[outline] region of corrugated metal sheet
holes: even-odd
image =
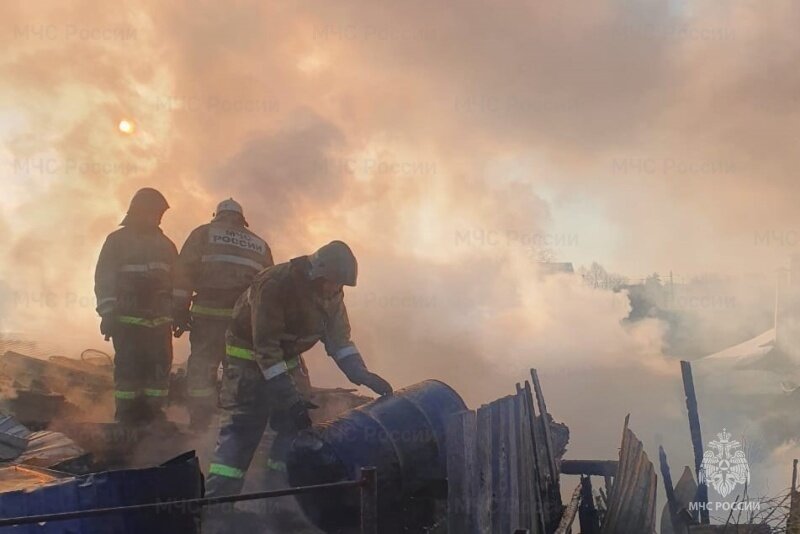
[[[28,438],[31,433],[27,428],[10,416],[2,415],[0,418],[0,461],[10,461],[19,457],[28,445]]]
[[[16,463],[46,467],[51,467],[88,454],[71,439],[60,432],[46,431],[40,431],[29,434],[27,446],[21,455],[16,459]]]
[[[685,466],[684,470],[674,489],[675,497],[678,510],[688,508],[689,502],[693,500],[697,491],[697,485],[694,479],[694,476],[690,467]],[[682,527],[680,530],[673,528],[672,521],[669,509],[669,503],[665,503],[662,512],[660,534],[680,534],[686,531],[686,527]]]
[[[655,513],[657,478],[654,467],[644,451],[642,443],[628,427],[629,418],[626,416],[619,458],[619,465],[611,491],[608,508],[602,527],[602,534],[650,534],[655,532]]]
[[[51,467],[66,461],[75,459],[88,454],[71,439],[60,432],[48,431],[31,432],[11,416],[0,416],[0,461],[12,461],[18,464],[24,464],[42,467]]]

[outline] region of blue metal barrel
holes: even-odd
[[[287,465],[290,485],[297,486],[358,479],[360,468],[372,466],[378,468],[378,503],[381,532],[391,532],[389,525],[395,525],[409,502],[430,488],[446,480],[445,422],[449,415],[468,409],[458,393],[441,381],[428,380],[395,392],[393,396],[381,398],[347,412],[337,419],[314,427],[313,433],[304,434],[296,439],[289,454]],[[359,496],[356,490],[299,497],[300,504],[310,519],[323,530],[332,531],[357,525],[359,513]]]

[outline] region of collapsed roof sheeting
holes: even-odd
[[[30,433],[25,450],[19,455],[16,461],[18,463],[43,467],[52,467],[88,454],[71,439],[60,432],[46,431]]]
[[[43,469],[33,467],[17,465],[0,467],[0,494],[22,490],[26,491],[49,484],[67,476],[67,475]]]
[[[10,416],[4,415],[0,417],[0,461],[10,461],[19,457],[27,447],[28,443],[28,439],[31,433],[26,427],[22,425]]]

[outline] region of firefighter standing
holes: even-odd
[[[238,493],[242,488],[245,474],[268,422],[278,434],[270,454],[269,468],[279,471],[285,470],[285,454],[292,435],[311,425],[308,409],[315,406],[307,401],[310,385],[301,355],[321,339],[327,352],[352,383],[368,387],[380,395],[392,394],[391,385],[379,376],[368,371],[358,350],[350,338],[350,326],[343,298],[342,286],[356,286],[357,261],[348,246],[340,241],[333,241],[310,256],[302,256],[262,271],[236,303],[226,340],[227,363],[220,393],[220,404],[225,409],[207,483],[207,496]]]
[[[132,199],[126,216],[120,224],[121,228],[108,236],[101,250],[95,273],[95,291],[97,299],[97,312],[101,317],[100,334],[112,339],[115,352],[114,369],[116,420],[123,423],[135,423],[164,419],[163,407],[168,395],[169,377],[172,360],[172,291],[173,271],[177,258],[177,251],[173,242],[165,236],[159,226],[163,215],[169,206],[163,195],[155,189],[143,188],[136,192]]]
[[[249,285],[260,270],[273,265],[271,250],[266,242],[248,229],[241,205],[231,198],[218,204],[212,221],[197,228],[190,234],[180,252],[178,263],[178,275],[174,292],[176,303],[175,315],[178,336],[185,330],[190,330],[191,352],[188,361],[187,378],[191,426],[197,430],[206,429],[217,405],[217,372],[225,354],[225,333],[238,297]]]

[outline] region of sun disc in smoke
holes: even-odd
[[[134,121],[127,119],[123,119],[119,121],[118,127],[119,131],[127,135],[133,134],[136,129],[136,125]]]

